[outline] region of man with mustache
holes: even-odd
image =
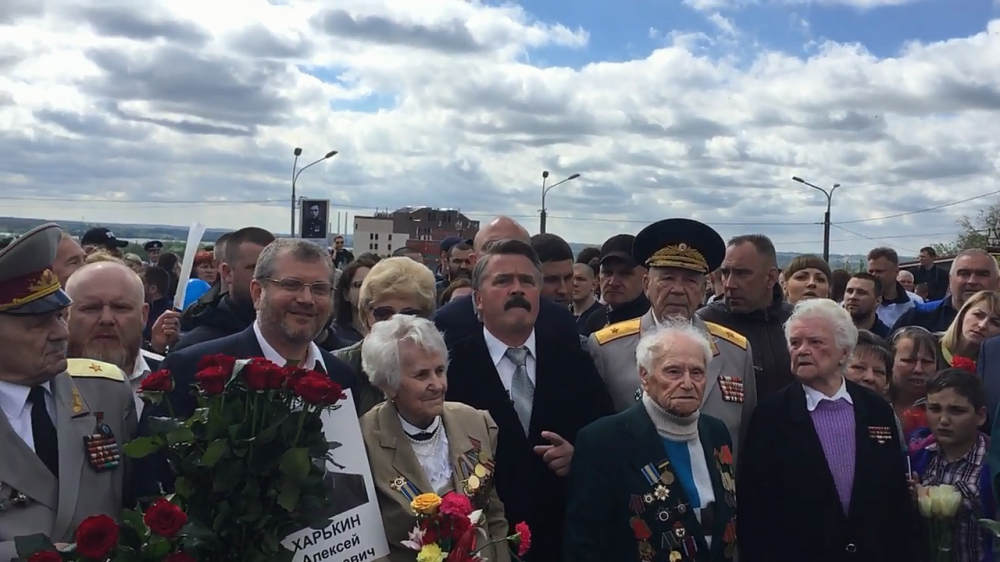
[[[262,250],[256,264],[250,284],[250,294],[257,312],[255,321],[243,331],[226,337],[198,344],[168,355],[162,366],[174,375],[175,389],[168,396],[177,415],[190,416],[198,405],[190,393],[199,360],[204,356],[222,354],[237,358],[262,357],[280,365],[292,365],[323,371],[345,389],[354,387],[356,378],[349,366],[317,346],[313,341],[324,328],[332,310],[334,269],[330,257],[322,248],[303,239],[277,239]]]
[[[501,437],[496,454],[496,489],[504,507],[508,521],[526,521],[532,530],[532,549],[523,560],[530,562],[561,561],[561,540],[567,490],[566,475],[570,469],[577,431],[599,418],[613,412],[611,401],[589,356],[580,348],[575,331],[570,332],[573,340],[541,331],[536,323],[542,311],[542,265],[532,245],[523,240],[500,240],[491,245],[478,259],[473,272],[473,302],[480,324],[451,346],[449,357],[447,400],[460,402],[489,412],[498,425]]]
[[[635,262],[649,268],[644,280],[644,292],[650,303],[650,310],[640,317],[611,325],[591,335],[587,345],[619,412],[629,409],[641,397],[636,348],[641,336],[673,322],[689,322],[709,336],[715,357],[709,365],[703,412],[724,421],[738,450],[741,435],[756,404],[756,384],[750,345],[745,337],[723,326],[697,318],[695,313],[702,301],[707,273],[717,269],[723,261],[726,246],[719,234],[707,225],[690,219],[667,219],[648,226],[637,235],[631,251]]]
[[[92,359],[113,364],[126,373],[133,390],[137,390],[142,381],[152,372],[158,369],[162,357],[141,349],[149,306],[144,301],[144,286],[141,278],[127,266],[112,262],[98,262],[86,266],[72,275],[65,289],[73,302],[68,310],[69,332],[68,352],[70,357]],[[138,414],[142,415],[143,403],[137,393],[135,401]],[[154,338],[164,339],[163,330],[154,330]]]
[[[0,445],[0,561],[17,559],[15,537],[42,533],[59,546],[73,542],[74,531],[86,516],[104,514],[118,520],[128,500],[127,460],[119,451],[135,434],[137,421],[132,394],[119,367],[98,361],[66,358],[67,328],[65,317],[70,301],[52,269],[62,231],[52,222],[35,228],[0,251]],[[115,454],[111,463],[88,453],[86,437],[99,433],[107,451]]]

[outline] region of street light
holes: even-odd
[[[829,191],[825,189],[810,183],[797,176],[793,176],[792,180],[812,188],[819,191],[825,195],[827,200],[827,205],[824,217],[824,242],[823,257],[825,262],[829,263],[830,240],[831,216],[832,197],[835,191],[842,184],[835,183]]]
[[[546,187],[547,180],[549,176],[549,171],[542,171],[542,193],[540,219],[540,232],[544,234],[546,231],[547,211],[545,202],[548,191],[557,186],[580,177],[579,173],[573,174],[564,179]]]
[[[321,158],[301,168],[297,168],[297,162],[299,157],[302,153],[302,148],[296,147],[293,151],[294,156],[292,177],[291,190],[291,225],[290,236],[295,237],[296,198],[296,184],[298,176],[305,170],[338,154],[338,151],[334,150],[328,152]]]

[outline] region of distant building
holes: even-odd
[[[353,246],[356,255],[369,251],[381,256],[389,256],[395,250],[404,245],[417,250],[427,258],[437,258],[439,243],[449,236],[457,236],[470,239],[474,238],[479,229],[479,221],[471,220],[457,210],[426,207],[405,207],[392,211],[380,211],[371,216],[355,216]]]

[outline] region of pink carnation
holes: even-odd
[[[439,512],[445,515],[463,518],[467,518],[472,512],[472,506],[470,500],[466,495],[453,492],[445,495],[442,499],[442,502],[439,508]]]

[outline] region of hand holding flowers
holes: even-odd
[[[416,562],[488,562],[482,553],[487,547],[503,542],[510,542],[518,547],[518,556],[524,556],[530,547],[530,531],[525,523],[518,523],[512,535],[491,541],[481,526],[485,524],[484,510],[474,510],[470,498],[463,494],[452,492],[442,497],[432,493],[422,494],[411,500],[411,508],[419,521],[402,545],[418,552]],[[485,545],[477,548],[477,532],[482,534],[487,541]]]
[[[944,562],[950,561],[952,545],[952,533],[953,521],[963,501],[962,494],[953,486],[945,484],[926,487],[918,485],[916,489],[918,506],[921,514],[927,521],[929,528],[930,543],[932,560]]]

